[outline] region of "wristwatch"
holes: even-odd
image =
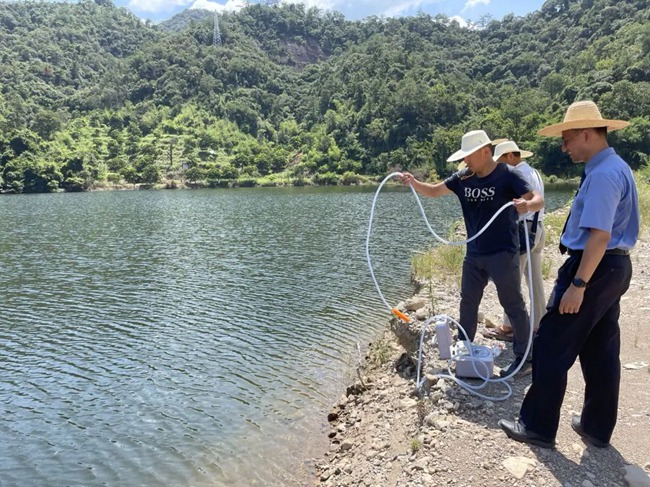
[[[572,280],[572,284],[577,288],[586,288],[587,286],[587,282],[580,278],[575,278]]]

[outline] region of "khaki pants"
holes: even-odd
[[[545,231],[543,222],[538,222],[537,231],[535,238],[535,244],[531,251],[532,290],[533,298],[534,303],[530,310],[534,330],[538,330],[541,317],[545,314],[546,308],[546,302],[543,284],[542,269],[542,254],[545,244]],[[530,292],[531,286],[529,281],[527,253],[525,253],[520,255],[520,273],[525,279]],[[507,328],[512,328],[507,315],[504,312],[503,321],[503,325]],[[529,232],[532,226],[532,222],[527,222]]]

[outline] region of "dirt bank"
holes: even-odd
[[[316,484],[327,486],[523,486],[587,487],[592,486],[650,486],[650,443],[648,439],[650,432],[650,340],[648,322],[650,315],[650,244],[640,240],[632,255],[634,274],[630,290],[623,298],[620,322],[622,337],[621,361],[623,365],[618,424],[609,449],[601,450],[585,445],[570,427],[571,413],[580,412],[584,387],[578,363],[571,369],[557,440],[557,449],[552,451],[526,445],[509,440],[496,424],[499,418],[513,418],[518,412],[525,390],[530,384],[530,375],[511,381],[513,396],[502,402],[481,399],[462,390],[451,381],[431,378],[427,383],[428,394],[415,395],[414,337],[419,338],[420,321],[409,330],[395,321],[388,325],[382,337],[372,344],[362,371],[363,381],[348,388],[348,393],[334,405],[330,414],[330,450],[318,465]],[[414,298],[425,301],[427,315],[445,313],[458,318],[458,289],[435,284],[423,286]],[[479,326],[476,342],[488,345],[504,344],[481,336],[486,325],[499,322],[501,311],[497,301],[495,287],[489,284],[480,309],[486,319]],[[550,293],[558,266],[563,260],[556,248],[549,245],[545,252],[554,261],[545,286],[546,296]],[[426,374],[441,372],[446,363],[438,360],[434,350],[425,367]],[[494,365],[506,367],[512,359],[509,343]],[[502,386],[489,386],[483,393],[499,396],[505,392]],[[634,483],[633,474],[638,474],[640,483]]]

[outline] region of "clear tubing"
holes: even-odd
[[[470,384],[454,376],[451,371],[451,362],[458,356],[454,355],[448,362],[448,374],[437,374],[433,377],[449,379],[455,382],[463,389],[483,399],[494,401],[504,401],[512,396],[512,388],[506,381],[516,375],[524,364],[525,360],[521,361],[520,365],[508,376],[500,378],[483,378],[483,383],[476,386]],[[400,313],[388,303],[380,289],[373,270],[369,247],[376,204],[380,191],[386,182],[392,178],[402,176],[402,172],[393,172],[384,178],[377,189],[374,196],[371,209],[366,240],[366,257],[372,280],[381,299],[387,308],[399,317]],[[508,202],[500,208],[479,232],[469,239],[460,241],[448,241],[437,235],[430,225],[420,199],[413,186],[409,185],[419,207],[424,221],[431,234],[440,242],[449,245],[461,245],[466,244],[481,235],[507,207],[512,206],[514,202]],[[452,322],[467,335],[461,325],[451,317],[444,315],[437,315],[428,319],[423,326],[419,345],[418,356],[417,376],[416,385],[419,390],[422,384],[420,378],[421,358],[425,332],[432,321],[443,318]],[[503,396],[493,397],[476,392],[484,387],[489,383],[503,383],[507,389],[507,393]],[[532,278],[531,259],[527,225],[524,224],[525,237],[527,256],[528,282],[532,284]],[[533,331],[533,317],[532,312],[529,316],[530,324],[529,337],[524,357],[528,357],[532,345]],[[529,288],[530,306],[534,310],[534,299],[531,284]],[[482,376],[477,369],[474,361],[471,362],[478,377]],[[470,356],[472,356],[472,344],[468,340]],[[404,321],[408,324],[412,321]]]

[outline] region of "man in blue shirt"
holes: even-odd
[[[485,288],[490,278],[494,281],[500,303],[510,318],[514,333],[513,351],[516,359],[501,375],[510,376],[517,370],[527,372],[531,367],[526,355],[530,326],[520,288],[519,245],[517,215],[540,210],[544,204],[543,196],[534,191],[520,173],[509,170],[507,166],[494,161],[492,155],[492,142],[483,130],[467,132],[462,138],[461,149],[449,157],[448,161],[463,160],[467,166],[440,183],[430,184],[418,181],[409,172],[402,175],[403,184],[411,184],[417,192],[426,196],[436,197],[454,193],[459,197],[468,237],[475,236],[504,204],[514,201],[514,206],[507,207],[482,234],[467,244],[467,251],[463,264],[461,282],[460,323],[468,335],[459,332],[459,339],[473,341],[476,332],[478,309]]]
[[[631,169],[607,143],[607,132],[626,127],[629,122],[603,119],[594,102],[584,101],[572,104],[568,109],[563,122],[540,130],[539,135],[562,136],[562,148],[575,163],[586,162],[584,178],[572,205],[560,243],[562,253],[568,252],[568,258],[558,271],[558,276],[534,342],[532,384],[524,399],[518,421],[499,420],[499,424],[510,438],[548,448],[554,447],[567,380],[567,373],[578,356],[586,385],[582,413],[572,418],[571,426],[588,444],[603,448],[608,446],[617,418],[620,377],[620,339],[619,318],[621,297],[628,289],[633,271],[629,254],[637,240],[640,221],[637,190]]]

